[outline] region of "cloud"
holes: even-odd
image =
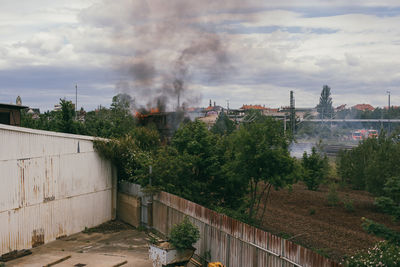
[[[133,1],[129,0],[113,1],[108,0],[60,1],[43,0],[19,2],[3,0],[2,4],[0,28],[0,73],[10,73],[2,76],[0,100],[7,102],[8,97],[15,98],[5,93],[8,88],[16,88],[33,99],[34,95],[29,90],[44,88],[41,92],[62,93],[61,88],[66,88],[83,78],[80,73],[87,75],[87,87],[94,91],[96,87],[102,88],[96,95],[104,106],[105,98],[119,91],[130,92],[141,105],[155,104],[154,98],[169,96],[171,105],[175,105],[178,92],[182,93],[182,100],[194,105],[204,104],[211,97],[223,104],[229,97],[232,107],[241,106],[241,101],[276,106],[288,103],[289,90],[295,90],[297,104],[303,106],[313,106],[317,101],[323,84],[331,85],[335,103],[356,104],[358,100],[378,105],[386,104],[384,98],[380,98],[381,90],[392,89],[394,96],[399,78],[400,57],[396,57],[400,43],[400,2],[391,0],[373,1],[325,1],[319,0],[303,1],[287,0],[283,1],[237,0],[225,1],[163,0]],[[177,78],[182,81],[183,91],[175,88]],[[22,86],[16,77],[28,77]],[[50,107],[57,98],[48,100],[45,106]],[[43,78],[33,80],[29,71]],[[57,85],[47,86],[57,79]],[[204,99],[196,104],[201,95]],[[62,71],[69,72],[61,76]]]

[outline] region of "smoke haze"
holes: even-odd
[[[210,83],[224,79],[235,72],[229,56],[229,39],[225,33],[220,33],[212,26],[215,16],[226,16],[225,12],[233,13],[235,9],[253,6],[250,2],[245,4],[241,1],[190,1],[184,0],[164,1],[150,0],[148,1],[106,1],[87,10],[88,13],[103,14],[96,19],[92,18],[91,23],[108,26],[115,45],[121,46],[127,56],[114,58],[113,61],[119,72],[123,73],[124,77],[116,86],[117,91],[131,95],[135,101],[135,109],[142,109],[159,108],[161,111],[197,105],[201,97],[201,86],[196,81],[209,81]],[[118,18],[111,17],[102,9],[107,9],[112,13],[117,14]],[[229,15],[230,20],[234,19]]]

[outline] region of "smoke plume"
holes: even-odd
[[[156,0],[138,1],[123,1],[124,8],[119,9],[121,13],[119,18],[112,27],[115,45],[121,46],[127,56],[119,58],[115,61],[124,77],[116,86],[117,91],[131,95],[135,101],[135,109],[152,109],[157,108],[161,111],[168,110],[174,110],[196,105],[201,98],[201,83],[223,79],[234,70],[229,59],[229,38],[225,34],[218,31],[213,23],[213,21],[219,12],[231,12],[244,5],[242,1],[233,0],[228,3],[221,3],[209,0],[201,1],[179,0],[164,1]],[[99,19],[100,24],[104,21]]]

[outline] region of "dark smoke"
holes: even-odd
[[[122,63],[119,68],[125,73],[125,80],[118,83],[117,90],[131,95],[135,100],[135,110],[148,110],[157,108],[161,111],[181,109],[198,104],[201,97],[201,90],[194,90],[193,85],[198,81],[212,81],[221,79],[233,70],[229,60],[228,45],[218,33],[207,28],[207,5],[221,8],[226,6],[233,9],[230,5],[225,4],[221,5],[214,2],[205,1],[204,4],[198,2],[182,1],[161,2],[157,1],[148,1],[140,14],[140,21],[126,22],[132,30],[135,45],[132,52],[132,57],[130,61]],[[135,4],[130,4],[134,13],[140,13],[135,9]],[[124,38],[118,33],[118,43]],[[133,37],[128,35],[127,39]],[[165,12],[161,11],[164,7]]]

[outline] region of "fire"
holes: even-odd
[[[143,112],[145,113],[137,111],[136,110],[135,117],[139,118],[143,118],[148,116],[151,115],[157,114],[161,112],[160,111],[159,108],[152,108],[148,111],[150,112]]]

